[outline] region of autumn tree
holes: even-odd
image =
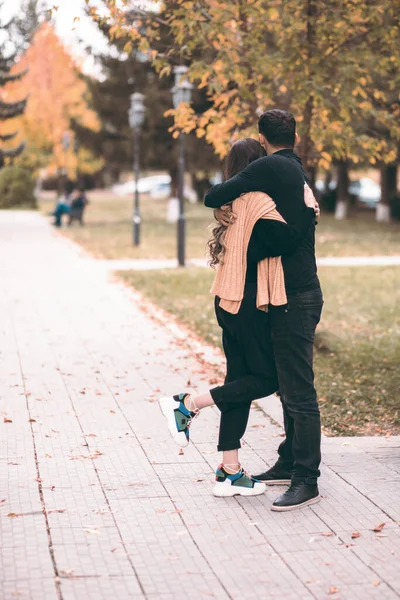
[[[300,149],[305,166],[311,172],[316,165],[328,169],[332,161],[350,161],[354,164],[388,162],[395,160],[400,131],[398,95],[400,66],[399,39],[400,0],[373,2],[369,0],[329,0],[323,3],[316,0],[277,0],[273,3],[262,0],[239,0],[232,2],[213,0],[183,0],[165,1],[155,13],[138,7],[136,11],[120,9],[113,0],[105,0],[106,13],[101,18],[110,22],[114,36],[130,36],[130,43],[151,58],[161,75],[168,75],[174,62],[182,61],[189,65],[191,79],[199,88],[207,90],[210,108],[199,116],[192,107],[182,106],[175,113],[176,127],[188,132],[196,130],[197,135],[212,143],[221,156],[225,155],[231,139],[254,131],[255,114],[274,106],[289,109],[296,114],[302,139]],[[167,48],[159,48],[160,30],[168,26],[173,43]],[[376,89],[376,74],[386,87]],[[379,136],[380,127],[391,132],[389,136]],[[395,101],[387,91],[394,89],[398,91]],[[96,9],[92,7],[93,18],[99,18]]]
[[[63,174],[72,179],[76,178],[77,172],[88,173],[96,172],[102,165],[102,161],[94,156],[92,152],[83,146],[77,147],[70,122],[74,120],[91,130],[96,131],[99,125],[95,112],[89,107],[90,99],[87,87],[82,78],[76,64],[59,39],[50,23],[44,21],[35,33],[32,43],[22,56],[18,64],[18,69],[28,69],[24,78],[9,85],[8,90],[9,95],[18,96],[29,94],[29,101],[25,114],[18,119],[22,135],[27,139],[27,150],[19,160],[23,165],[36,171],[45,166],[49,175]]]
[[[138,91],[144,94],[147,116],[142,130],[141,163],[143,169],[162,169],[169,172],[174,186],[177,176],[177,145],[170,132],[173,122],[173,116],[165,117],[165,112],[172,108],[172,88],[174,84],[174,78],[172,74],[159,79],[150,57],[129,46],[129,36],[117,38],[113,36],[107,24],[98,23],[100,29],[109,41],[108,52],[96,57],[102,72],[101,80],[88,78],[88,84],[92,93],[94,107],[102,122],[102,130],[93,142],[105,160],[107,170],[115,180],[121,171],[132,167],[132,134],[128,120],[131,93]],[[202,184],[204,179],[203,188],[209,186],[208,177],[218,162],[211,146],[193,134],[187,138],[187,167],[192,176],[194,187],[199,189],[199,197],[203,196]],[[201,113],[209,105],[203,90],[195,90],[193,104],[197,113]],[[167,47],[170,42],[168,29],[163,27],[158,43],[159,47]]]

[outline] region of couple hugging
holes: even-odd
[[[189,443],[189,425],[202,409],[216,404],[221,413],[218,448],[223,454],[222,464],[217,468],[214,496],[224,497],[237,495],[248,496],[262,494],[268,485],[289,485],[288,489],[275,500],[271,510],[287,512],[319,501],[317,481],[319,476],[321,431],[320,416],[314,383],[313,362],[313,347],[315,331],[321,315],[323,298],[317,274],[315,255],[315,226],[319,208],[307,183],[301,161],[294,151],[296,139],[296,122],[292,114],[281,110],[269,110],[259,118],[259,141],[249,138],[238,141],[232,147],[226,162],[226,181],[211,188],[205,197],[205,206],[215,209],[216,223],[209,245],[212,266],[217,269],[212,291],[215,297],[215,313],[221,329],[227,368],[225,384],[198,395],[182,393],[159,400],[173,438],[182,448]],[[257,475],[249,475],[242,467],[239,460],[240,441],[246,429],[251,402],[279,391],[284,415],[285,438],[278,448],[278,460],[269,470]]]

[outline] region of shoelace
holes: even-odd
[[[187,424],[187,428],[189,429],[193,421],[199,416],[200,412],[200,410],[197,410],[193,416],[188,420]]]

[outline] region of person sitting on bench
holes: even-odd
[[[78,222],[83,226],[83,216],[85,208],[88,202],[85,191],[82,187],[81,189],[76,190],[72,200],[71,206],[69,214],[69,224],[70,226],[74,220],[80,221]]]

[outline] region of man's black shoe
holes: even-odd
[[[263,482],[267,485],[290,485],[293,471],[283,469],[283,468],[276,464],[271,468],[265,472],[258,475],[254,475],[253,478]]]
[[[274,511],[288,511],[300,508],[319,502],[320,498],[317,484],[308,484],[304,482],[293,482],[287,490],[276,499],[271,508]]]

